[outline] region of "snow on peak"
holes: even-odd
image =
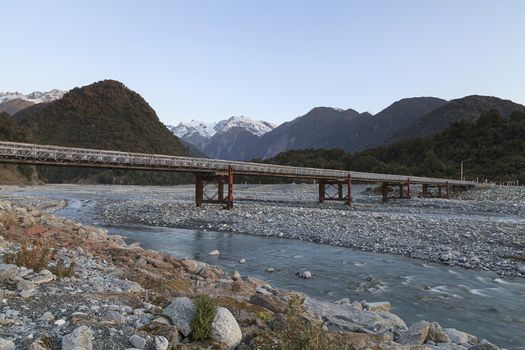
[[[175,126],[167,126],[178,138],[186,138],[196,134],[208,139],[212,137],[217,133],[222,133],[234,127],[240,127],[257,136],[260,136],[274,129],[277,126],[269,122],[254,120],[244,116],[233,116],[228,119],[220,121],[216,123],[209,123],[200,121],[192,120],[189,122],[182,122]]]
[[[53,101],[62,98],[66,91],[56,90],[58,89],[54,89],[47,92],[36,91],[29,94],[25,94],[18,92],[0,92],[0,103],[6,102],[15,99],[20,99],[28,101],[36,104],[39,103],[44,103]]]
[[[264,121],[254,120],[250,118],[240,115],[242,116],[233,116],[226,120],[219,121],[215,126],[214,129],[217,133],[224,132],[234,127],[240,127],[257,136],[261,136],[270,131],[274,129],[277,125]]]
[[[200,121],[192,120],[189,122],[182,122],[175,126],[167,126],[176,136],[180,138],[187,137],[191,136],[197,133],[198,134],[206,138],[211,138],[215,133],[214,126],[217,124],[213,123],[208,123]]]

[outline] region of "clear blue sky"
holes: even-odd
[[[100,1],[7,1],[0,1],[1,18],[0,91],[15,90],[26,92],[56,88],[67,90],[107,78],[119,80],[142,95],[153,106],[162,121],[173,124],[191,118],[211,121],[242,114],[279,123],[306,113],[310,108],[321,105],[377,112],[401,97],[434,96],[450,99],[472,94],[493,95],[525,104],[525,0],[424,0],[342,1],[272,0]]]

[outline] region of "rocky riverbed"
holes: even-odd
[[[192,202],[192,187],[179,187],[172,191],[153,191],[144,197],[139,189],[136,197],[110,200],[99,206],[100,219],[106,223],[118,225],[132,223],[165,226],[198,228],[266,236],[274,236],[359,249],[366,251],[393,254],[477,270],[490,270],[506,276],[525,276],[525,187],[492,187],[456,194],[450,199],[430,199],[394,200],[386,204],[381,204],[378,194],[364,187],[354,195],[355,204],[352,210],[339,203],[316,204],[315,187],[306,185],[261,186],[240,186],[236,191],[237,199],[234,210],[226,211],[216,205],[206,205],[198,210]]]
[[[48,266],[38,271],[11,263],[0,263],[0,294],[2,305],[0,313],[0,349],[203,349],[207,348],[228,349],[268,349],[279,340],[284,329],[298,320],[290,316],[290,303],[294,298],[290,292],[277,289],[260,280],[236,273],[228,274],[217,267],[187,259],[177,259],[169,255],[142,249],[138,244],[128,244],[119,236],[112,235],[105,230],[90,226],[83,226],[70,220],[54,216],[47,211],[61,206],[62,202],[58,199],[54,204],[40,203],[39,208],[19,206],[6,202],[0,203],[0,261],[27,248],[30,252],[40,245],[50,249]],[[469,334],[453,329],[444,329],[436,323],[420,321],[409,326],[391,311],[389,302],[382,301],[356,301],[346,298],[333,303],[323,302],[306,296],[304,303],[304,313],[299,324],[322,325],[329,337],[338,343],[358,349],[376,348],[383,349],[498,349],[495,345]],[[211,296],[218,304],[209,339],[196,342],[192,337],[192,299],[203,294]],[[61,261],[67,266],[74,262],[76,267],[70,277],[61,276],[57,268]],[[17,202],[32,203],[31,197],[17,198]],[[102,206],[104,211],[117,204],[111,201]],[[322,209],[353,213],[342,209]]]

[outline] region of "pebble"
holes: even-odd
[[[220,254],[219,250],[213,250],[208,254],[211,256],[216,256],[220,255]]]
[[[146,339],[136,334],[133,334],[129,339],[129,341],[135,348],[140,349],[144,349],[144,348],[146,344]]]
[[[169,341],[163,336],[155,336],[155,342],[156,350],[167,350],[169,346]]]

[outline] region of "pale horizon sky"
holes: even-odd
[[[36,1],[0,1],[3,19],[0,91],[45,91],[56,88],[66,90],[104,79],[117,79],[143,96],[164,123],[173,124],[190,120],[217,121],[239,114],[280,124],[304,114],[317,105],[377,113],[401,97],[434,96],[448,100],[474,94],[491,95],[525,104],[525,1],[453,0],[343,1],[276,0],[254,1],[230,0],[154,1],[70,1],[62,0]]]

